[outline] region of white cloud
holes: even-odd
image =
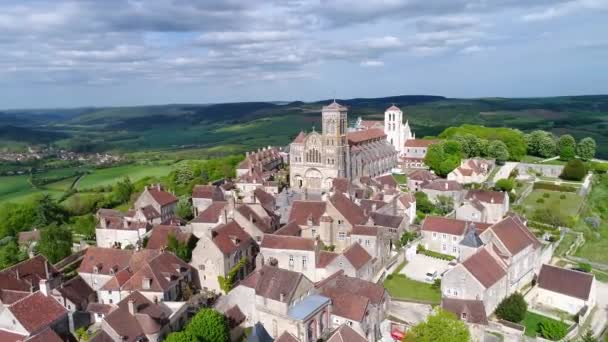
[[[521,20],[530,22],[539,21],[544,21],[553,19],[572,14],[573,13],[586,10],[604,10],[608,9],[608,0],[575,0],[557,4],[547,8],[539,8],[530,13],[523,15]]]
[[[366,60],[364,61],[363,61],[359,64],[363,67],[382,67],[384,66],[384,62],[383,61],[375,60]]]

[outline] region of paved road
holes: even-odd
[[[508,178],[512,170],[516,167],[518,163],[516,162],[506,162],[498,171],[494,176],[493,180],[491,181],[495,182],[500,179],[504,179]]]

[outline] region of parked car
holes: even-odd
[[[432,283],[436,278],[437,280],[438,272],[433,270],[432,270],[428,272],[427,272],[425,276],[425,281]]]

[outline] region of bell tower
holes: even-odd
[[[330,104],[322,108],[322,133],[324,141],[325,151],[324,162],[329,167],[334,168],[337,172],[337,177],[350,177],[349,173],[348,156],[347,127],[347,108],[339,104],[335,100]]]
[[[403,113],[397,106],[393,105],[385,111],[384,128],[385,133],[388,141],[397,151],[401,152],[405,143],[404,139],[404,135],[402,134],[403,126]]]

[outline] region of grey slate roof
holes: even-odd
[[[247,342],[271,342],[275,341],[273,339],[262,324],[258,321],[253,327],[251,334],[247,337]]]
[[[468,247],[477,248],[478,248],[484,245],[478,234],[474,226],[470,226],[467,232],[464,237],[460,243],[460,244]]]

